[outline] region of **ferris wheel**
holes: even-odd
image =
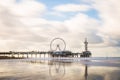
[[[64,51],[66,49],[66,45],[65,41],[61,38],[55,38],[51,41],[50,46],[51,51]]]

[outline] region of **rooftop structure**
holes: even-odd
[[[92,55],[90,51],[88,51],[88,42],[86,37],[85,39],[85,43],[84,41],[85,47],[85,51],[82,52],[81,57],[90,57]]]

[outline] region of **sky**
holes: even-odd
[[[66,44],[66,50],[70,50],[74,52],[80,52],[84,51],[84,39],[87,38],[89,43],[88,46],[89,47],[89,51],[91,51],[93,56],[106,56],[111,57],[115,56],[116,57],[120,57],[120,7],[119,2],[120,4],[120,0],[0,0],[0,52],[5,51],[49,51],[50,49],[50,44],[51,40],[57,37],[59,37],[65,40]]]

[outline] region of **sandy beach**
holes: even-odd
[[[55,58],[49,58],[43,59],[45,58],[38,59],[33,58],[29,59],[1,59],[0,62],[0,80],[120,80],[120,75],[119,77],[120,71],[120,58],[107,58],[109,59],[103,58],[90,58],[82,59],[84,58],[79,59],[75,58],[65,58],[61,59]]]

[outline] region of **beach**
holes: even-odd
[[[120,59],[119,57],[115,58],[114,57],[108,58],[102,58],[98,57],[100,58],[42,58],[20,59],[1,59],[0,62],[0,80],[120,80],[120,75],[119,77],[120,71]]]

